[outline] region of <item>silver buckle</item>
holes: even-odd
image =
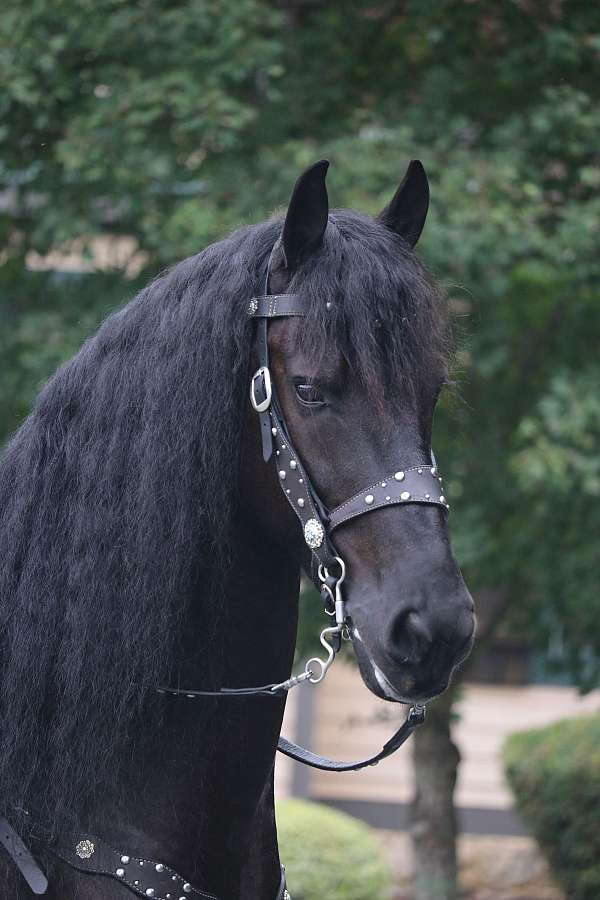
[[[270,372],[268,367],[262,366],[252,376],[250,388],[250,398],[253,408],[259,413],[265,412],[269,407],[271,403],[272,393],[272,386]],[[261,402],[256,400],[255,386],[258,378],[261,378],[264,385],[265,397]]]

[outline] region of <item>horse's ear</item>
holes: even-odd
[[[414,248],[421,234],[426,219],[429,203],[429,185],[425,170],[420,160],[411,160],[403,180],[390,203],[378,216],[378,220],[406,240]]]
[[[282,234],[282,245],[285,256],[285,265],[288,270],[294,270],[304,254],[316,248],[321,242],[327,225],[329,208],[325,179],[329,164],[328,160],[321,160],[310,167],[298,178],[291,197]]]

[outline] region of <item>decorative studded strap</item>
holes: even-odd
[[[397,504],[426,504],[437,505],[449,510],[449,506],[443,493],[442,478],[439,474],[436,466],[421,465],[394,472],[359,492],[330,512],[328,524],[330,531],[351,519],[376,509]]]
[[[214,895],[198,889],[165,864],[150,859],[137,857],[115,850],[96,836],[90,834],[69,839],[62,839],[59,844],[51,848],[56,855],[75,869],[91,874],[108,876],[124,884],[137,896],[158,900],[192,900],[197,897],[206,900],[218,900]]]
[[[327,520],[327,511],[320,501],[300,460],[291,442],[275,399],[269,409],[272,439],[275,449],[275,462],[281,489],[301,523],[305,542],[320,564],[328,567],[334,564],[336,553],[328,538],[325,524]]]

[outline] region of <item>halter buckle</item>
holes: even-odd
[[[272,396],[272,383],[269,368],[265,366],[260,366],[252,377],[250,387],[250,399],[253,407],[259,414],[264,412],[270,407]],[[260,391],[264,392],[264,397],[261,401],[257,399],[257,384]]]

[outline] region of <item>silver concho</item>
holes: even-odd
[[[93,855],[95,850],[95,846],[93,842],[87,839],[81,841],[76,844],[75,851],[77,856],[82,859],[89,859]]]
[[[318,520],[311,518],[306,523],[304,527],[304,533],[305,541],[309,548],[316,549],[320,547],[324,538],[324,528]]]

